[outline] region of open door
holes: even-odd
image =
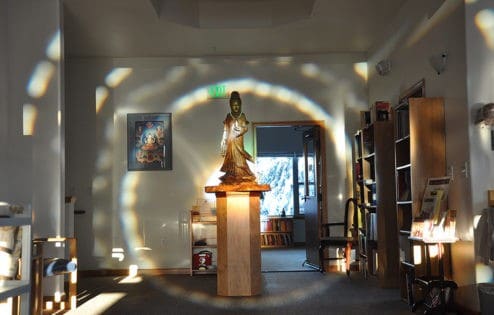
[[[305,167],[304,174],[304,195],[301,199],[304,203],[306,242],[306,259],[305,263],[315,268],[319,269],[320,264],[319,257],[320,233],[322,206],[322,177],[322,169],[320,130],[320,126],[314,126],[303,133],[303,143],[304,163]]]

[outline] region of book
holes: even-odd
[[[373,105],[372,104],[370,109],[371,115],[371,121],[372,123],[376,121],[382,121],[389,120],[390,118],[390,110],[391,106],[390,102],[384,101],[376,101]]]
[[[421,208],[418,218],[424,220],[432,220],[432,223],[438,225],[443,212],[445,211],[444,207],[445,205],[443,201],[446,200],[448,193],[450,181],[450,177],[440,177],[438,178],[429,178],[427,182],[426,188],[424,193],[422,201]]]

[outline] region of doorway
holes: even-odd
[[[313,240],[319,239],[319,226],[307,228],[305,212],[307,201],[312,202],[310,192],[318,191],[317,187],[321,187],[314,180],[313,174],[306,176],[306,168],[312,172],[315,168],[311,161],[315,161],[311,154],[308,163],[306,142],[304,156],[304,142],[307,132],[321,129],[322,121],[297,121],[295,122],[283,122],[253,123],[254,135],[254,155],[256,159],[256,168],[259,183],[270,184],[272,190],[264,193],[261,199],[261,235],[262,271],[313,271],[313,267],[320,262],[310,260],[313,255]],[[322,199],[315,199],[316,215],[322,209],[318,205]],[[321,133],[317,132],[318,142]]]

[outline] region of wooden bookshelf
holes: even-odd
[[[408,292],[406,284],[407,275],[418,273],[421,266],[414,265],[413,244],[409,241],[412,221],[420,212],[421,202],[428,178],[445,176],[446,169],[445,150],[445,141],[444,102],[442,98],[404,98],[400,104],[395,107],[395,146],[396,208],[399,244],[400,272],[400,283],[401,295],[403,299],[408,299]]]
[[[358,203],[360,211],[359,219],[361,228],[359,232],[359,256],[365,274],[369,273],[377,276],[381,287],[398,287],[398,245],[396,235],[397,230],[396,223],[395,198],[394,155],[394,145],[392,138],[394,125],[392,120],[377,120],[357,132],[354,138],[354,187],[355,197]]]
[[[289,247],[293,246],[293,217],[271,217],[263,218],[261,220],[261,248],[278,248]]]

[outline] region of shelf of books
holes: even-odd
[[[420,216],[423,195],[429,178],[444,176],[446,171],[445,153],[444,114],[444,102],[442,98],[420,98],[404,98],[401,103],[396,106],[394,111],[395,123],[395,166],[396,188],[396,211],[399,243],[400,273],[400,285],[402,298],[408,301],[410,292],[407,288],[407,277],[414,273],[419,271],[414,261],[414,246],[410,241],[412,234],[412,226],[416,218]]]
[[[371,108],[371,119],[354,135],[354,191],[360,210],[360,215],[362,226],[359,232],[359,254],[363,272],[378,276],[380,287],[392,287],[397,286],[398,245],[396,239],[396,214],[394,201],[395,197],[394,154],[394,143],[390,137],[393,133],[392,111],[388,102],[376,102]]]
[[[289,247],[293,246],[293,217],[271,217],[261,218],[261,248],[276,248]]]

